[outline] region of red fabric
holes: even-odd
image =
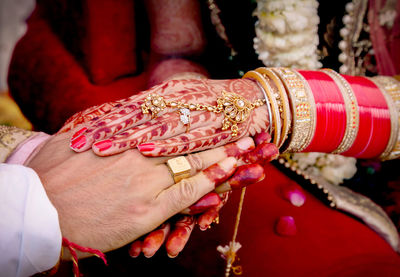
[[[36,128],[49,133],[56,132],[61,126],[63,122],[75,113],[91,106],[131,96],[134,93],[145,89],[147,84],[147,77],[146,73],[136,76],[119,79],[107,85],[97,85],[92,83],[79,61],[71,52],[66,49],[66,45],[53,32],[47,21],[43,19],[41,7],[39,6],[28,21],[28,30],[26,34],[19,42],[15,48],[9,71],[8,81],[11,93],[23,112]],[[102,44],[97,46],[101,48]]]
[[[377,62],[378,72],[381,75],[386,75],[391,76],[400,74],[400,11],[400,1],[397,1],[396,8],[397,13],[393,27],[389,29],[385,26],[381,26],[379,22],[379,15],[387,0],[371,0],[369,3],[368,19],[370,26],[370,38],[373,46],[375,58]]]
[[[136,73],[136,34],[134,16],[134,1],[130,0],[119,0],[115,1],[103,0],[85,0],[83,5],[87,7],[87,11],[82,14],[87,17],[82,20],[87,20],[86,31],[88,35],[83,38],[82,43],[82,47],[84,54],[85,64],[94,83],[97,84],[107,84],[122,76]],[[125,20],[130,18],[132,20]]]
[[[263,181],[248,188],[246,194],[237,240],[242,244],[242,248],[238,251],[239,260],[237,264],[243,267],[243,276],[370,276],[400,276],[400,256],[393,251],[389,245],[372,230],[357,220],[325,205],[311,194],[306,192],[307,200],[303,206],[299,207],[294,206],[281,195],[285,186],[297,184],[271,165],[266,165],[267,176]],[[219,244],[226,245],[231,240],[240,193],[235,192],[223,209],[220,218],[220,224],[205,232],[196,232],[190,241],[189,245],[180,255],[179,261],[181,265],[196,272],[195,276],[210,276],[210,272],[217,272],[216,276],[223,276],[224,262],[215,249]],[[297,235],[290,237],[278,236],[274,230],[275,224],[279,217],[288,215],[293,216],[297,227]]]

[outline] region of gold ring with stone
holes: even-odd
[[[180,116],[180,120],[186,127],[186,133],[188,133],[190,129],[190,110],[186,108],[182,108],[178,110],[178,112]]]
[[[186,157],[182,156],[178,156],[178,157],[170,159],[166,163],[173,178],[175,182],[176,183],[177,183],[183,179],[190,177],[191,167],[191,166]]]

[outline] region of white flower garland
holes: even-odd
[[[259,18],[256,24],[256,33],[257,37],[254,40],[254,48],[260,59],[266,66],[282,66],[309,69],[319,69],[323,65],[318,61],[317,48],[319,41],[317,32],[318,30],[319,18],[317,9],[319,3],[315,0],[258,0],[256,9],[253,14]]]

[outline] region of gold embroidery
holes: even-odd
[[[14,127],[4,126],[0,125],[0,162],[5,162],[9,155],[17,148],[19,144],[34,134],[34,132],[29,131],[22,129],[21,129]]]

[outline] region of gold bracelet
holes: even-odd
[[[273,127],[271,131],[271,135],[273,136],[273,140],[272,143],[273,143],[278,146],[278,145],[281,140],[281,119],[279,109],[276,98],[273,94],[273,92],[272,88],[263,76],[259,73],[255,71],[249,71],[242,77],[245,78],[252,79],[256,81],[263,87],[269,101],[271,105],[272,119],[273,123]],[[272,122],[269,123],[272,124]]]
[[[316,126],[316,108],[314,98],[306,80],[295,70],[287,68],[271,68],[280,78],[286,89],[291,106],[292,112],[292,132],[290,137],[287,142],[283,145],[283,153],[292,152],[300,152],[306,148],[310,143],[314,135]]]
[[[285,88],[283,84],[279,78],[275,73],[275,72],[268,68],[262,67],[255,70],[260,73],[265,77],[269,77],[273,82],[273,86],[271,83],[271,87],[275,86],[279,93],[275,95],[278,104],[282,122],[281,141],[277,144],[279,149],[287,139],[290,131],[291,125],[291,112],[290,108],[289,101]]]
[[[224,112],[224,118],[222,122],[222,130],[226,130],[230,128],[233,137],[238,136],[238,124],[245,122],[249,117],[252,110],[265,104],[265,99],[257,99],[252,103],[239,95],[231,92],[222,91],[222,96],[217,99],[217,105],[213,105],[193,103],[185,103],[178,101],[166,101],[162,96],[155,94],[150,94],[145,98],[144,102],[141,106],[142,112],[144,114],[151,114],[152,118],[155,118],[162,111],[167,108],[186,109],[193,111],[209,111],[218,114]]]
[[[344,102],[346,113],[346,127],[344,135],[342,140],[338,147],[331,153],[335,154],[339,154],[347,151],[353,144],[357,136],[359,127],[359,112],[357,99],[351,87],[347,81],[338,73],[333,70],[329,69],[322,69],[321,72],[323,72],[330,76],[339,88],[344,100]]]
[[[270,133],[273,131],[272,126],[273,121],[272,118],[272,114],[271,105],[269,101],[265,90],[261,85],[260,83],[256,82],[257,85],[262,93],[264,97],[267,108],[268,116],[268,127],[267,132]]]
[[[389,109],[391,120],[391,132],[387,147],[381,155],[380,159],[384,160],[388,160],[395,159],[400,157],[400,129],[399,125],[400,119],[400,83],[392,77],[384,76],[376,76],[369,79],[376,84],[383,94],[387,102]]]

